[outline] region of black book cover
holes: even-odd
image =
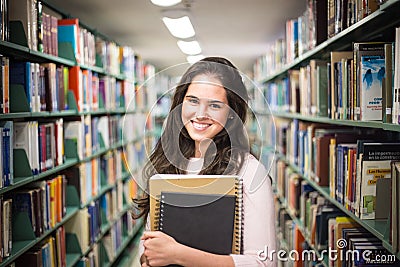
[[[222,254],[226,255],[232,253],[235,217],[236,196],[228,195],[202,194],[187,193],[167,192],[161,192],[160,205],[159,230],[171,236],[179,243],[201,250],[216,254]]]

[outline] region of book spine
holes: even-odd
[[[8,113],[10,112],[9,107],[9,58],[3,57],[2,60],[2,69],[3,89],[3,113]]]
[[[392,123],[395,124],[399,124],[399,109],[400,103],[399,98],[399,72],[400,56],[398,52],[396,51],[400,51],[400,27],[397,27],[396,30],[395,54],[394,61],[394,77],[393,92]]]
[[[393,97],[392,93],[393,78],[392,61],[393,45],[391,44],[385,44],[384,48],[385,54],[385,70],[386,68],[385,78],[383,79],[384,83],[382,85],[382,114],[383,122],[386,123],[390,123],[392,120],[392,109]]]

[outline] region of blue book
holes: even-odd
[[[95,235],[98,236],[100,234],[101,230],[101,216],[100,201],[98,198],[95,202],[96,212],[96,218],[95,231]]]
[[[293,123],[292,127],[293,133],[292,131],[293,149],[293,163],[297,165],[298,163],[298,137],[299,121],[298,119],[294,119],[292,123]]]
[[[103,212],[104,212],[105,216],[105,218],[107,221],[111,219],[110,216],[109,212],[108,214],[109,209],[108,208],[108,204],[107,199],[105,194],[103,195],[102,196],[100,200],[100,207]]]
[[[48,183],[46,183],[46,188],[45,192],[46,196],[46,210],[45,208],[46,215],[46,219],[47,221],[45,222],[46,230],[50,229],[51,225],[50,205],[50,184]]]
[[[3,185],[4,186],[8,186],[12,184],[13,184],[14,174],[13,167],[14,163],[13,156],[13,148],[14,138],[13,134],[14,130],[13,125],[13,121],[2,121],[4,122],[0,122],[0,126],[3,127],[3,131],[5,131],[6,139],[5,143],[5,147],[2,148],[6,154],[5,163],[7,167],[7,176]]]
[[[12,205],[13,203],[12,214],[14,215],[18,213],[26,212],[30,220],[33,232],[36,233],[36,222],[34,212],[33,194],[33,190],[31,189],[29,190],[16,192],[13,194],[13,198]]]
[[[335,179],[336,189],[335,193],[336,199],[339,203],[342,203],[343,196],[342,193],[342,178],[341,180],[342,171],[343,153],[343,147],[339,145],[337,145],[336,152],[337,159],[336,162],[336,175]]]
[[[76,60],[79,61],[79,57],[78,38],[78,30],[79,30],[76,24],[72,24],[68,25],[58,25],[58,43],[66,42],[71,44]]]
[[[31,63],[29,62],[25,62],[11,61],[10,64],[9,70],[9,74],[10,84],[22,85],[24,89],[30,110],[31,112],[32,110],[32,94]]]
[[[8,186],[10,183],[10,170],[9,161],[10,157],[9,153],[10,149],[9,150],[10,144],[10,140],[9,142],[10,136],[9,129],[3,128],[1,128],[2,136],[3,136],[2,140],[3,164],[3,184],[4,186]]]
[[[95,206],[92,204],[91,203],[88,207],[88,212],[90,217],[89,228],[89,234],[90,242],[92,245],[95,241],[96,234],[95,233],[95,216],[96,218]]]
[[[43,257],[42,261],[43,263],[43,267],[53,267],[51,266],[50,253],[50,247],[49,243],[45,243],[42,248],[42,257]]]
[[[306,130],[299,130],[298,134],[299,144],[298,148],[299,150],[299,155],[298,166],[302,174],[306,173],[305,172],[304,168],[305,162],[305,147]]]
[[[86,258],[84,258],[80,260],[79,261],[76,265],[76,267],[86,267],[87,265],[88,259]]]
[[[294,44],[294,58],[296,58],[300,55],[298,53],[299,35],[299,25],[297,19],[293,20],[293,40],[292,40]]]

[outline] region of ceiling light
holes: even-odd
[[[177,4],[181,2],[181,0],[151,0],[151,2],[155,5],[165,7],[172,6]]]
[[[190,64],[194,64],[196,62],[204,58],[204,56],[202,55],[190,55],[192,56],[187,56],[187,60]]]
[[[164,23],[172,35],[175,37],[183,39],[187,38],[192,37],[196,34],[188,16],[183,16],[183,17],[175,19],[164,17],[162,19]]]
[[[184,41],[180,40],[176,42],[179,48],[180,48],[182,52],[188,55],[193,55],[200,54],[201,52],[201,48],[198,42],[196,41]]]

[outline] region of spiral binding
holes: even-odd
[[[161,210],[161,205],[163,209],[163,205],[160,204],[160,195],[158,195],[157,197],[156,195],[157,202],[156,200],[155,207],[155,211],[154,216],[155,214],[155,220],[154,225],[155,223],[155,229],[157,229],[161,231],[162,229],[162,218],[160,218]],[[161,225],[161,229],[160,230],[160,225]]]
[[[238,178],[235,191],[236,197],[235,218],[235,234],[234,243],[235,241],[234,248],[234,253],[237,254],[241,254],[242,250],[242,246],[243,226],[243,218],[244,214],[243,205],[243,183],[242,179]]]
[[[163,221],[164,205],[164,199],[161,199],[160,204],[160,211],[158,216],[157,214],[158,220],[157,220],[158,222],[158,228],[161,232],[163,229]],[[161,196],[161,198],[164,198],[164,196]]]

